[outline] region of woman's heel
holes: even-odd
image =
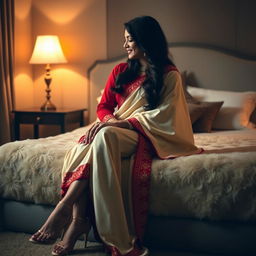
[[[85,249],[87,245],[88,235],[91,228],[91,224],[89,220],[89,218],[83,219],[85,218],[75,217],[72,220],[61,241],[54,246],[52,253],[52,255],[57,255],[59,256],[66,255],[73,250],[74,247],[76,242],[82,234],[83,236],[84,234],[85,247]],[[78,228],[76,230],[76,226],[77,224]]]
[[[92,226],[90,222],[89,218],[86,218],[74,217],[73,220],[79,222],[83,225],[84,224],[86,225],[85,229],[83,233],[84,243],[84,248],[86,248],[87,247],[88,237],[91,227]]]

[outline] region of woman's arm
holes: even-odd
[[[118,104],[115,92],[111,89],[115,87],[115,85],[116,77],[127,68],[127,63],[121,63],[114,68],[109,76],[104,90],[101,98],[100,102],[97,107],[97,115],[100,121],[105,122],[106,122],[110,119],[115,117],[113,114],[115,110],[115,108]]]
[[[114,114],[113,114],[118,103],[117,104],[116,96],[114,92],[111,88],[114,88],[117,75],[121,72],[123,72],[127,67],[127,63],[121,63],[114,68],[109,76],[100,102],[97,107],[97,115],[99,119],[102,122],[98,122],[93,125],[86,133],[79,142],[82,143],[88,144],[92,142],[95,136],[99,131],[101,128],[109,126],[113,126],[128,129],[132,129],[132,126],[128,121],[124,120],[119,120],[115,118]]]

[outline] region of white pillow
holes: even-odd
[[[191,86],[187,86],[187,90],[192,96],[198,100],[203,101],[225,101],[222,107],[218,113],[213,123],[213,129],[241,129],[246,127],[248,128],[252,128],[256,127],[256,124],[251,123],[250,120],[251,115],[254,110],[256,106],[256,92],[249,91],[245,92],[241,92],[225,91],[206,89],[193,87]]]

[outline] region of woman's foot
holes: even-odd
[[[64,235],[63,239],[53,247],[52,255],[57,255],[59,256],[66,255],[71,251],[72,251],[74,247],[76,242],[81,235],[84,234],[85,244],[85,248],[86,246],[88,234],[91,228],[91,225],[88,219],[79,218],[77,217],[78,218],[73,218],[73,219]]]
[[[55,208],[48,218],[44,225],[34,234],[33,234],[29,240],[30,242],[47,244],[54,243],[60,234],[61,232],[68,223],[70,221],[72,210],[72,206],[69,205],[60,201]]]

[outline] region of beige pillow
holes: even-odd
[[[216,116],[216,114],[219,110],[223,102],[201,102],[193,97],[187,90],[184,79],[183,81],[183,85],[184,93],[188,107],[190,117],[192,126],[196,121],[198,121],[194,126],[193,128],[194,132],[210,132],[212,128],[212,123],[214,120]]]
[[[223,106],[217,114],[216,118],[213,123],[213,129],[241,129],[246,127],[250,128],[255,127],[255,123],[252,122],[251,116],[256,106],[256,92],[241,92],[225,91],[206,89],[193,87],[191,86],[187,86],[188,93],[197,100],[202,101],[224,101]]]

